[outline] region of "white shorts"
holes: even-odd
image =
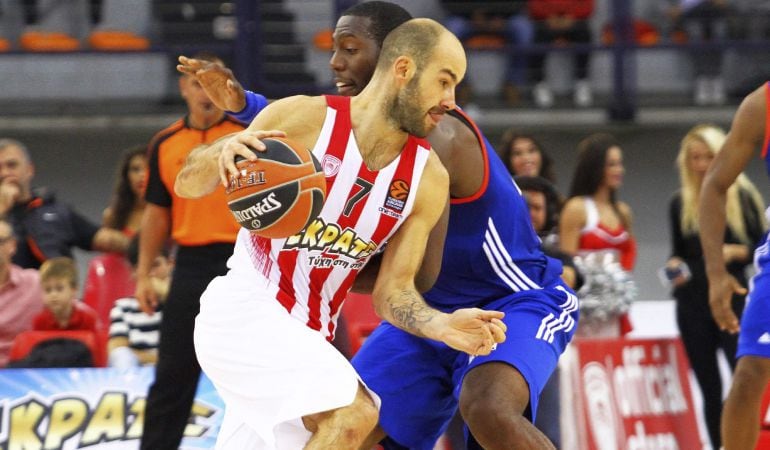
[[[200,313],[196,319],[194,338],[197,357],[203,370],[212,381],[226,406],[225,418],[217,442],[217,449],[270,449],[301,448],[311,435],[302,425],[301,417],[346,406],[353,402],[360,380],[354,369],[345,357],[317,332],[291,316],[275,299],[277,288],[256,271],[244,270],[230,270],[227,275],[215,278],[202,295]],[[380,399],[370,391],[377,405]]]

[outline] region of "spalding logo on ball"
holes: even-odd
[[[254,151],[259,158],[255,161],[249,161],[243,158],[236,158],[236,166],[239,170],[239,176],[232,176],[226,192],[229,208],[240,225],[258,235],[274,239],[288,237],[298,233],[320,214],[326,196],[326,184],[324,174],[319,163],[309,150],[297,143],[285,138],[270,138],[262,140],[266,147],[264,152]]]

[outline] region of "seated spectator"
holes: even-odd
[[[499,0],[485,1],[479,4],[475,4],[466,0],[442,0],[441,4],[449,15],[445,22],[446,27],[458,37],[467,46],[473,38],[501,37],[508,45],[519,46],[531,44],[533,39],[533,28],[524,9],[525,4],[524,0]],[[520,88],[527,82],[527,56],[520,51],[515,50],[509,55],[504,83],[500,90],[508,104],[514,104],[518,101]],[[472,81],[467,77],[458,94],[458,101],[462,106],[466,106],[468,100],[470,88]]]
[[[155,313],[149,316],[142,311],[137,298],[121,298],[116,301],[110,315],[111,323],[109,331],[108,351],[109,355],[109,365],[113,367],[125,368],[156,363],[160,323],[162,319],[162,305],[168,293],[173,264],[169,258],[168,253],[165,249],[153,262],[149,275],[153,287],[159,300],[158,306]],[[132,239],[126,255],[134,269],[138,261],[138,235]]]
[[[672,33],[682,33],[690,43],[697,43],[721,41],[728,38],[728,18],[733,12],[727,0],[669,0],[669,6],[666,12],[671,22]],[[693,100],[698,105],[719,105],[724,103],[726,99],[724,83],[722,76],[722,50],[716,49],[693,48],[691,55],[695,77]]]
[[[67,257],[57,257],[46,261],[40,268],[40,282],[42,287],[44,308],[33,320],[33,329],[38,331],[55,330],[81,330],[94,331],[98,335],[101,331],[101,325],[95,311],[77,299],[78,285],[78,274],[74,260]]]
[[[552,183],[555,183],[555,177],[552,160],[540,144],[533,136],[516,132],[514,129],[508,129],[503,134],[499,148],[501,153],[501,158],[504,162],[512,176],[542,177]]]
[[[514,180],[521,190],[527,202],[533,227],[542,241],[542,249],[545,254],[562,262],[563,268],[562,278],[566,284],[575,290],[579,289],[581,282],[580,275],[575,266],[572,256],[559,249],[558,234],[559,213],[562,203],[561,196],[553,184],[543,177],[533,176],[515,176]]]
[[[41,263],[48,259],[61,256],[72,257],[72,246],[88,250],[123,253],[128,243],[128,237],[121,232],[113,229],[97,226],[67,205],[61,202],[50,192],[44,189],[31,189],[31,182],[35,172],[34,165],[26,148],[21,142],[11,139],[0,139],[0,215],[4,215],[13,228],[18,243],[17,250],[13,258],[14,263],[25,268],[39,268]]]
[[[3,219],[0,219],[0,368],[7,365],[12,342],[16,335],[32,329],[33,319],[43,307],[43,297],[38,272],[34,269],[24,269],[10,262],[16,249],[16,241],[9,223]]]
[[[571,44],[591,44],[592,36],[588,21],[593,13],[594,5],[593,0],[528,0],[528,6],[530,17],[534,25],[534,42],[540,44],[548,44],[561,46]],[[574,85],[573,100],[576,105],[582,107],[590,106],[593,102],[593,96],[589,78],[590,51],[586,50],[576,51],[575,77],[576,81]],[[546,53],[539,52],[530,56],[530,66],[534,79],[538,80],[533,89],[534,102],[540,107],[551,107],[554,102],[554,97],[551,89],[546,80],[545,67]]]
[[[144,199],[144,192],[146,187],[148,166],[145,146],[139,146],[130,149],[125,153],[118,170],[113,196],[111,203],[103,212],[103,226],[121,231],[128,236],[133,236],[139,229],[146,203]]]

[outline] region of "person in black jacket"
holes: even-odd
[[[11,139],[0,139],[0,216],[4,217],[11,224],[18,243],[17,251],[13,258],[13,263],[25,268],[38,268],[47,259],[62,256],[72,257],[72,246],[87,250],[110,252],[124,252],[128,244],[128,237],[119,231],[98,226],[80,214],[67,204],[61,202],[49,191],[43,188],[31,189],[31,182],[35,172],[34,165],[26,148],[21,142]]]
[[[724,131],[713,125],[696,125],[683,138],[677,160],[680,176],[681,188],[671,199],[669,211],[672,235],[672,250],[664,271],[671,284],[676,302],[677,322],[687,355],[698,381],[704,400],[704,412],[708,432],[714,448],[720,447],[720,417],[722,409],[722,383],[717,360],[717,349],[723,351],[732,370],[736,364],[737,335],[721,331],[712,317],[709,306],[708,284],[698,230],[698,201],[704,176],[717,151],[721,148],[726,138]],[[727,226],[723,248],[723,253],[728,272],[745,287],[748,283],[744,271],[751,260],[753,250],[762,238],[765,229],[763,200],[754,186],[745,175],[740,175],[727,192]],[[745,295],[735,294],[732,305],[736,316],[740,317],[745,303]]]

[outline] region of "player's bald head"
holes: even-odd
[[[383,42],[382,50],[378,62],[378,68],[388,68],[399,56],[407,56],[413,59],[419,71],[431,60],[440,45],[447,45],[454,50],[458,50],[464,54],[461,44],[453,34],[436,21],[429,19],[420,18],[407,21],[390,32]]]

